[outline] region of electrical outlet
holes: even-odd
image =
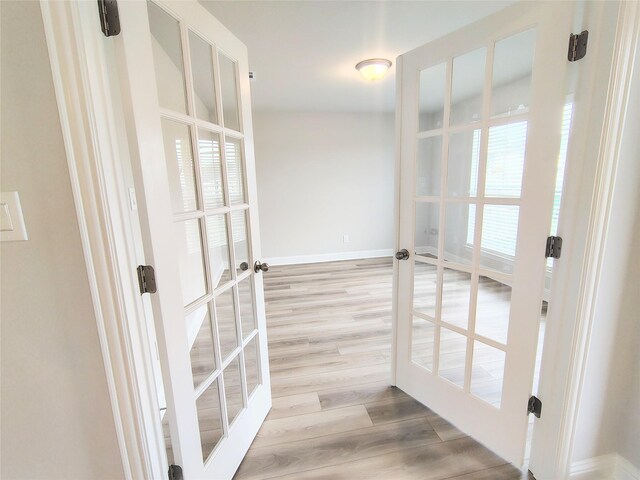
[[[343,235],[343,243],[348,243],[350,242],[349,235]]]

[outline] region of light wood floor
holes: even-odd
[[[271,268],[264,278],[272,381],[273,407],[235,477],[239,480],[250,479],[426,479],[520,479],[521,472],[497,456],[398,389],[389,386],[390,365],[392,266],[390,258]]]

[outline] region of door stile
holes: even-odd
[[[175,325],[169,332],[162,320],[164,314],[176,318],[184,317],[184,308],[170,296],[162,295],[163,290],[181,287],[175,282],[179,275],[177,264],[169,260],[175,251],[173,235],[150,235],[154,231],[174,232],[172,218],[166,213],[171,211],[170,198],[156,186],[169,184],[164,164],[164,147],[157,142],[145,142],[147,138],[161,135],[160,113],[157,106],[157,90],[154,77],[150,85],[146,79],[135,73],[141,69],[154,72],[153,59],[145,54],[152,49],[148,38],[149,26],[145,2],[120,2],[119,6],[122,31],[114,40],[116,47],[125,118],[135,186],[137,194],[143,201],[138,201],[143,239],[146,261],[155,267],[158,290],[158,294],[151,297],[157,336],[166,347],[159,349],[161,358],[163,383],[175,387],[165,389],[171,430],[171,439],[176,462],[183,466],[185,476],[197,478],[202,475],[202,471],[191,466],[201,464],[199,442],[194,433],[198,431],[198,420],[192,400],[193,386],[190,373],[189,354],[185,347],[188,342],[185,329]]]

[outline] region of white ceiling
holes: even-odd
[[[259,111],[335,111],[358,112],[393,111],[395,106],[395,64],[385,78],[376,82],[366,82],[353,67],[359,60],[375,57],[388,58],[394,62],[398,55],[497,11],[511,4],[514,0],[498,1],[291,1],[229,1],[201,0],[202,4],[219,20],[248,46],[250,69],[256,72],[256,79],[251,84],[253,109]]]

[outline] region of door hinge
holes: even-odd
[[[545,254],[545,258],[560,258],[561,254],[562,246],[562,238],[555,236],[551,236],[547,238],[546,245]]]
[[[99,11],[100,22],[102,31],[106,37],[114,36],[120,34],[120,26],[118,8],[116,0],[97,0]]]
[[[568,61],[573,62],[579,60],[585,57],[587,50],[588,35],[588,31],[584,30],[579,34],[570,34],[568,52]]]
[[[178,465],[170,465],[169,468],[168,472],[168,476],[169,480],[183,480],[183,475],[182,468]]]
[[[140,294],[149,293],[156,293],[157,289],[156,285],[155,272],[153,267],[149,265],[140,265],[137,267],[137,271],[140,289]]]
[[[531,396],[528,401],[528,410],[527,408],[528,413],[533,413],[537,418],[541,418],[542,403],[540,399],[539,399],[535,396]]]

